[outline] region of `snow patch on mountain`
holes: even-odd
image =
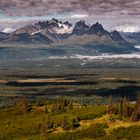
[[[63,22],[53,18],[51,21],[46,22],[48,26],[48,27],[51,31],[52,32],[57,33],[55,34],[60,34],[71,33],[73,29],[72,25],[67,21],[65,22]]]
[[[69,33],[70,35],[71,31],[72,33],[73,27],[62,23],[56,23],[58,24],[58,28],[56,28],[54,29],[56,33],[60,34]]]
[[[8,33],[12,33],[15,29],[12,28],[12,27],[8,27],[2,30],[4,31],[1,32]]]
[[[38,33],[40,33],[44,30],[37,30],[39,31],[32,32],[31,35],[34,35]]]
[[[135,46],[135,48],[140,49],[140,46]]]

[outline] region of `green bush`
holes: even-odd
[[[70,119],[70,128],[73,129],[80,126],[79,122],[77,117],[73,117],[71,118]]]
[[[96,125],[91,125],[89,128],[81,130],[71,132],[67,132],[60,134],[55,134],[54,136],[54,134],[48,137],[47,135],[46,140],[76,140],[84,138],[99,138],[105,136],[106,136],[106,132],[104,131],[103,127],[106,127],[101,124],[94,124]]]
[[[132,140],[139,140],[140,138],[140,126],[130,126],[132,127],[124,128],[126,127],[121,127],[113,130],[110,134],[109,136],[106,136],[102,139],[105,140],[129,140],[127,139]]]
[[[97,106],[88,107],[84,108],[74,109],[68,112],[71,114],[77,116],[80,120],[84,120],[97,118],[101,117],[106,113],[107,109],[107,107],[105,106],[99,105],[95,105]]]

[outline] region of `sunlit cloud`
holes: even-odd
[[[86,14],[75,14],[70,17],[72,18],[81,18],[79,19],[83,18],[86,18],[90,16]]]
[[[116,31],[117,30],[121,32],[140,32],[140,26],[134,26],[126,25],[122,25],[124,26],[120,26],[116,27]]]

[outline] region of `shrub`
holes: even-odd
[[[70,128],[73,129],[80,126],[79,122],[77,117],[72,117],[70,120]]]
[[[45,112],[46,114],[49,113],[47,106],[45,108]]]
[[[65,115],[63,122],[62,123],[62,128],[65,130],[69,130],[70,128],[70,124],[67,119]]]
[[[117,139],[123,139],[138,140],[140,137],[140,132],[139,134],[140,130],[140,126],[130,126],[132,127],[124,128],[126,127],[121,127],[113,130],[110,135],[111,136],[115,137]]]
[[[77,140],[85,138],[91,138],[91,139],[95,138],[99,138],[105,136],[106,136],[106,132],[104,131],[103,126],[102,124],[93,124],[95,125],[91,125],[89,128],[81,130],[71,132],[67,132],[62,134],[58,134],[52,135],[48,137],[47,135],[46,140]]]
[[[13,105],[14,109],[18,112],[15,113],[20,114],[24,114],[28,112],[28,102],[27,98],[23,97],[19,98],[14,99]]]

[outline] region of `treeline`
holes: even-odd
[[[110,96],[109,101],[108,110],[108,114],[114,114],[119,116],[119,119],[125,118],[129,117],[132,121],[139,121],[140,119],[140,96],[137,97],[136,104],[130,104],[129,99],[128,100],[125,96],[125,98],[121,98],[119,102],[117,103],[114,102],[112,96]]]
[[[35,105],[38,106],[45,106],[45,113],[53,113],[64,112],[68,110],[72,110],[73,108],[73,102],[69,100],[66,98],[62,97],[61,99],[61,97],[56,100],[58,101],[54,101],[48,102],[44,99],[46,98],[38,98],[38,99]],[[29,98],[23,97],[17,97],[19,98],[14,98],[13,103],[13,109],[15,110],[20,114],[25,114],[29,112],[32,108],[32,103],[31,105],[28,99]],[[47,104],[51,104],[51,108],[49,109],[48,110]]]

